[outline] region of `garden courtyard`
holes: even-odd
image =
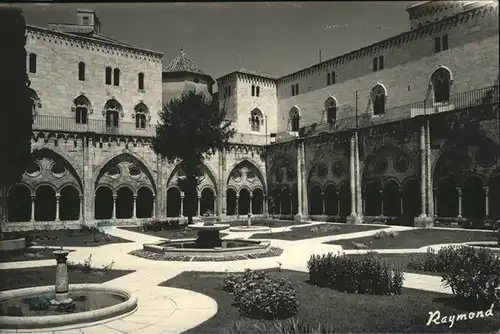
[[[235,333],[276,332],[273,320],[247,318],[234,304],[233,295],[222,289],[228,274],[250,270],[262,270],[273,278],[288,280],[297,293],[298,312],[286,321],[300,321],[325,326],[323,332],[404,332],[411,333],[474,332],[491,333],[500,331],[500,309],[493,310],[494,316],[462,321],[454,323],[428,324],[430,312],[440,311],[441,317],[470,312],[454,299],[451,289],[443,286],[439,270],[431,270],[426,267],[411,266],[415,258],[428,252],[429,245],[436,251],[450,244],[497,241],[495,232],[459,229],[416,229],[412,227],[377,225],[350,225],[314,222],[293,226],[278,224],[266,233],[221,231],[222,239],[233,238],[269,240],[273,247],[283,249],[279,256],[229,261],[163,261],[136,256],[128,253],[142,249],[144,243],[153,243],[166,238],[181,238],[193,234],[188,231],[147,231],[137,228],[105,227],[104,234],[79,232],[68,236],[66,231],[28,233],[34,244],[28,251],[9,254],[5,253],[0,257],[0,285],[1,291],[53,284],[55,261],[51,255],[52,249],[63,247],[69,250],[69,284],[98,283],[127,290],[138,298],[138,309],[131,314],[98,323],[40,330],[41,333]],[[404,279],[401,293],[385,295],[343,292],[312,284],[307,263],[313,254],[342,253],[354,258],[373,250],[391,266],[402,268]],[[2,332],[23,332],[20,330],[2,330]]]

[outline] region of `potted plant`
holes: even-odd
[[[210,210],[206,210],[202,217],[202,219],[204,223],[205,226],[213,226],[216,220],[216,218]]]

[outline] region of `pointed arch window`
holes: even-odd
[[[381,85],[377,85],[372,89],[371,93],[371,97],[373,108],[373,115],[384,115],[385,113],[386,105],[385,107],[386,101],[386,93],[385,88]]]
[[[294,107],[293,107],[290,112],[289,119],[290,117],[291,125],[291,131],[296,132],[300,131],[299,130],[300,124],[300,116],[298,108]]]
[[[85,63],[83,62],[79,62],[78,67],[78,77],[79,81],[85,81]]]
[[[111,85],[112,83],[112,68],[110,67],[106,67],[105,72],[105,84],[107,85]]]
[[[34,118],[38,113],[39,107],[40,109],[42,104],[38,95],[33,89],[29,88],[29,96],[32,102],[32,114]]]
[[[263,116],[260,110],[258,109],[254,109],[253,111],[252,109],[250,120],[251,127],[251,131],[258,132],[260,132],[260,127],[262,123],[263,125]]]
[[[113,99],[106,102],[103,112],[106,118],[106,127],[109,129],[113,129],[118,128],[119,122],[119,116],[120,116],[122,112],[122,108],[119,102]]]
[[[113,85],[115,86],[119,86],[120,82],[120,70],[117,68],[116,67],[113,71]]]
[[[327,121],[330,125],[331,124],[335,122],[337,117],[337,103],[335,99],[336,98],[330,97],[325,101],[325,105],[324,105],[327,117]]]
[[[133,115],[135,119],[136,123],[136,129],[146,129],[147,122],[150,118],[148,109],[145,104],[141,103],[134,108],[135,114]]]
[[[88,113],[89,115],[91,109],[90,102],[85,96],[81,95],[74,100],[74,105],[73,109],[75,113],[75,120],[77,124],[88,124]]]
[[[37,69],[37,55],[34,53],[30,53],[29,56],[29,72],[32,73],[36,73]]]
[[[144,90],[144,72],[143,74],[142,72],[138,74],[138,89],[140,90]]]
[[[452,81],[451,78],[451,74],[447,68],[441,67],[434,72],[431,78],[431,80],[434,92],[434,101],[439,103],[440,102],[448,102],[450,97],[450,89]]]

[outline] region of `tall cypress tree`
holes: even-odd
[[[2,104],[0,108],[0,222],[6,219],[5,213],[7,190],[9,186],[21,180],[23,173],[30,162],[31,156],[31,143],[33,116],[33,103],[29,94],[29,83],[26,66],[26,38],[25,34],[26,26],[24,18],[20,9],[9,7],[0,7],[0,43],[2,51],[0,53],[0,100]]]

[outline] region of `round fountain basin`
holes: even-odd
[[[95,284],[77,284],[69,286],[69,298],[73,299],[74,311],[65,310],[57,311],[57,306],[46,306],[55,296],[55,286],[47,286],[12,290],[3,292],[0,296],[0,328],[30,329],[55,327],[93,322],[116,317],[131,312],[137,308],[137,298],[131,296],[128,292]]]
[[[214,225],[209,224],[205,225],[204,223],[197,223],[189,225],[189,229],[190,228],[197,231],[219,231],[224,230],[230,227],[230,225],[228,224],[212,224]]]
[[[235,227],[230,227],[229,231],[234,232],[269,232],[270,230],[270,228],[265,226],[233,226]]]
[[[270,248],[270,242],[266,241],[239,239],[222,239],[220,247],[215,247],[207,248],[200,244],[197,239],[192,238],[193,239],[167,240],[163,240],[156,243],[142,245],[144,250],[169,255],[178,256],[213,257],[219,257],[239,255],[246,255],[264,253]]]

